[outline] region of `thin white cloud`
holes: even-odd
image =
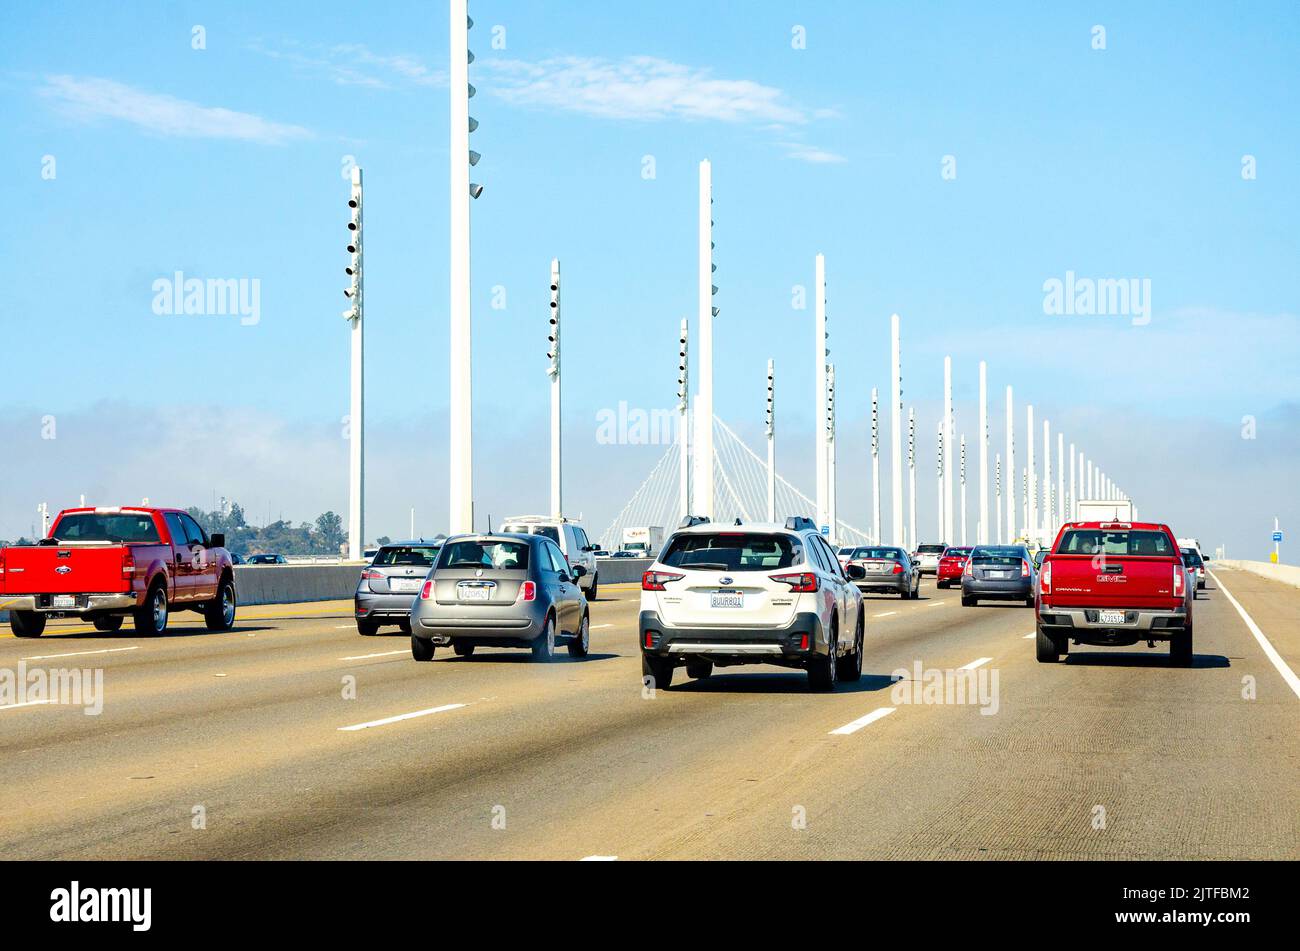
[[[163,94],[152,93],[104,78],[56,75],[47,77],[39,93],[56,103],[66,114],[83,121],[108,118],[123,121],[158,135],[183,138],[228,139],[274,145],[312,137],[312,132],[300,126],[275,122],[253,114],[200,104]]]
[[[845,156],[807,144],[794,142],[781,143],[789,158],[815,164],[836,164],[848,162]]]
[[[431,69],[415,57],[407,54],[381,54],[360,43],[337,44],[332,46],[311,45],[307,46],[292,41],[275,48],[257,40],[246,47],[251,51],[288,64],[297,71],[321,76],[337,85],[387,89],[404,84],[425,87],[446,86],[447,78],[445,71]]]

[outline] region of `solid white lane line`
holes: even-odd
[[[1035,632],[1031,632],[1031,633],[1024,635],[1022,639],[1033,639],[1037,636]]]
[[[354,661],[368,659],[406,654],[410,653],[409,649],[401,649],[392,651],[343,657],[339,660],[348,661]]]
[[[50,703],[50,700],[37,700],[31,701],[0,706],[0,710],[14,709],[19,708]]]
[[[896,708],[890,707],[882,707],[843,726],[832,731],[827,735],[851,735],[866,726],[895,712]]]
[[[580,859],[580,861],[600,861],[604,862],[617,861],[617,856],[592,855]]]
[[[1246,625],[1258,642],[1266,655],[1293,692],[1300,698],[1300,678],[1286,663],[1244,608],[1223,584],[1217,574],[1210,572],[1219,588],[1236,609]]]
[[[897,611],[889,611],[873,615],[874,618],[880,618],[892,616],[897,614]]]
[[[26,657],[21,659],[28,660],[47,660],[65,657],[82,656],[120,652],[137,650],[139,646],[131,646],[119,648],[73,652],[50,655],[42,655]]]
[[[370,728],[382,726],[466,707],[468,704],[456,703],[386,718],[350,726],[338,728],[340,732],[354,732]]]
[[[607,624],[594,625],[590,627],[590,630],[597,630],[609,628],[614,625],[611,623],[605,623]]]
[[[984,657],[958,668],[960,670],[974,670],[993,660],[989,657]]]

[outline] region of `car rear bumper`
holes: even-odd
[[[829,648],[819,617],[813,613],[798,613],[787,626],[776,628],[750,629],[736,628],[689,628],[666,625],[656,611],[642,611],[639,616],[638,635],[643,655],[684,661],[696,658],[706,659],[720,665],[752,663],[770,663],[787,666],[800,666],[812,657],[827,656]]]
[[[901,575],[894,575],[890,574],[877,579],[870,576],[862,580],[853,582],[862,593],[877,593],[881,592],[890,593],[910,592],[910,585],[905,574]]]
[[[1121,624],[1101,622],[1099,608],[1039,607],[1039,625],[1051,633],[1063,633],[1081,640],[1095,636],[1107,640],[1126,634],[1140,635],[1136,639],[1164,639],[1185,629],[1188,622],[1186,611],[1142,608],[1116,608],[1104,610],[1124,611],[1125,621]]]
[[[26,595],[0,595],[0,609],[12,612],[34,612],[58,615],[79,615],[92,613],[116,611],[130,611],[139,607],[135,593],[75,594],[76,603],[74,607],[53,607],[53,595],[44,594]]]
[[[485,644],[496,643],[506,646],[531,642],[544,632],[548,613],[545,605],[526,611],[497,608],[471,613],[453,607],[429,606],[420,603],[411,615],[414,634],[443,643],[453,640]]]
[[[410,617],[413,604],[419,593],[379,594],[368,591],[358,591],[354,597],[354,611],[356,619],[381,619],[387,617],[402,619]]]
[[[981,579],[964,577],[961,582],[961,592],[964,597],[995,599],[1028,599],[1034,595],[1033,578],[995,579]]]

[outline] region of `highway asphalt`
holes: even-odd
[[[12,859],[95,858],[313,859],[522,858],[1237,859],[1300,858],[1300,698],[1285,673],[1300,670],[1300,591],[1244,572],[1222,570],[1222,583],[1260,629],[1257,637],[1215,580],[1199,602],[1193,668],[1170,667],[1165,650],[1081,648],[1057,666],[1035,662],[1032,610],[1009,606],[961,607],[956,591],[937,591],[927,579],[919,602],[869,596],[864,679],[831,695],[809,693],[804,673],[766,667],[731,668],[704,682],[679,677],[671,690],[643,691],[635,628],[639,590],[605,586],[592,609],[592,656],[539,666],[522,651],[483,651],[466,660],[440,649],[433,664],[416,664],[402,635],[359,637],[346,603],[248,608],[232,633],[209,634],[188,614],[161,639],[101,634],[73,622],[54,623],[37,641],[0,637],[0,668],[103,670],[103,713],[48,702],[0,708],[0,855]],[[984,703],[926,703],[922,686],[965,666],[965,683],[985,687]]]

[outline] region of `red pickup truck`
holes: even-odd
[[[1065,523],[1041,567],[1036,605],[1038,662],[1053,663],[1068,652],[1070,643],[1104,646],[1130,646],[1144,641],[1153,649],[1157,640],[1168,641],[1171,662],[1188,667],[1193,660],[1193,622],[1194,588],[1190,585],[1175,537],[1166,525],[1147,522],[1090,522]]]
[[[11,630],[18,637],[37,637],[43,632],[48,618],[76,616],[93,623],[97,631],[119,631],[125,617],[131,616],[138,633],[156,635],[165,632],[170,611],[189,610],[203,613],[209,631],[229,630],[235,621],[236,597],[231,559],[221,534],[209,536],[188,513],[173,508],[71,508],[58,514],[47,537],[34,546],[0,548],[0,608],[9,610]]]

